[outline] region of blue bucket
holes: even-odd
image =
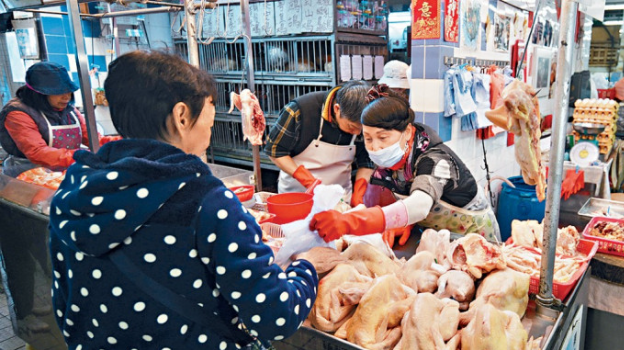
[[[508,180],[517,187],[515,188],[510,187],[507,183],[503,183],[501,191],[499,195],[497,210],[497,218],[500,228],[502,241],[506,241],[511,235],[511,223],[514,219],[523,220],[536,220],[540,222],[543,220],[545,213],[545,205],[546,201],[539,202],[536,193],[535,186],[527,185],[523,180],[522,176],[508,177]]]

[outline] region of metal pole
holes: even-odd
[[[89,74],[89,67],[83,35],[79,5],[77,0],[66,0],[69,18],[70,30],[75,41],[76,57],[76,62],[81,90],[84,111],[90,148],[93,153],[99,151],[99,140],[97,131],[93,100],[91,92],[91,84]]]
[[[577,8],[578,4],[570,0],[563,0],[561,6],[559,45],[557,68],[557,79],[555,89],[555,109],[552,131],[552,141],[549,165],[549,173],[544,224],[543,249],[545,256],[541,261],[540,278],[540,291],[537,297],[538,305],[549,306],[555,302],[552,293],[552,289],[555,254],[560,205],[560,197],[563,169],[565,142],[566,124],[568,117],[568,107],[570,84],[575,43],[574,39]]]
[[[199,68],[198,45],[195,35],[196,35],[195,22],[194,7],[193,0],[186,0],[185,5],[187,41],[187,46],[188,60],[190,64]]]
[[[245,52],[247,65],[246,69],[247,73],[247,78],[248,88],[255,93],[254,67],[253,62],[253,46],[251,42],[250,12],[249,7],[249,0],[241,0],[241,16],[243,23],[243,33],[245,37]],[[252,148],[252,152],[254,176],[255,185],[257,191],[262,191],[262,182],[260,160],[260,146],[254,145]]]

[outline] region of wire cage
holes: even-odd
[[[332,81],[334,76],[334,70],[332,62],[333,52],[333,38],[325,36],[301,37],[294,39],[252,39],[252,44],[254,72],[258,79],[266,78],[291,79],[299,81],[312,80]],[[216,76],[238,76],[243,74],[246,64],[246,51],[243,38],[232,41],[218,39],[209,44],[199,44],[200,66]]]
[[[211,146],[215,155],[227,158],[237,158],[243,160],[252,159],[252,147],[247,141],[243,141],[241,114],[236,109],[230,114],[226,113],[229,109],[231,92],[239,92],[241,88],[240,82],[226,81],[217,81],[217,88],[218,94],[216,104],[217,113],[214,124],[212,133]],[[273,82],[256,81],[256,93],[266,117],[266,127],[264,139],[268,136],[270,129],[274,124],[281,109],[291,100],[308,93],[320,91],[326,91],[330,89],[330,85],[306,84],[280,84]]]
[[[298,82],[298,83],[267,81],[256,80],[254,92],[258,99],[261,107],[265,115],[272,115],[276,116],[283,107],[292,100],[300,96],[310,92],[330,90],[331,84]],[[231,101],[230,96],[231,92],[238,93],[247,86],[239,81],[228,81],[219,79],[217,82],[217,97],[215,105],[217,112],[226,113],[230,108]]]

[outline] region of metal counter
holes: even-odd
[[[0,246],[2,262],[2,279],[7,298],[9,312],[14,333],[19,337],[36,349],[62,350],[67,349],[62,335],[54,318],[50,291],[52,274],[48,245],[49,235],[48,229],[49,217],[43,214],[48,212],[50,200],[55,191],[23,182],[0,174],[0,222],[2,226],[0,233]]]

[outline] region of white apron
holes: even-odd
[[[80,147],[82,140],[82,136],[81,127],[78,119],[74,112],[70,110],[70,114],[75,122],[74,124],[52,126],[43,112],[40,112],[43,116],[48,126],[48,146],[56,148],[76,149]],[[23,172],[39,166],[29,161],[27,158],[10,155],[4,162],[2,172],[4,174],[12,177],[16,177]],[[55,168],[52,170],[60,170]]]
[[[322,117],[321,120],[318,138],[312,141],[308,147],[301,153],[292,158],[298,166],[302,165],[306,168],[317,178],[321,180],[324,185],[336,184],[340,185],[345,189],[345,193],[350,195],[352,188],[351,177],[352,165],[356,152],[356,148],[354,142],[357,135],[354,135],[349,145],[334,145],[321,141],[324,120]],[[303,192],[307,189],[301,185],[295,178],[280,170],[278,185],[278,193],[293,192]]]

